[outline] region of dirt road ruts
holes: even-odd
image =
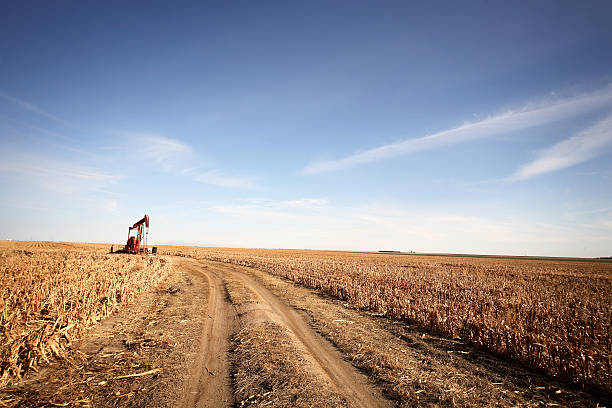
[[[208,303],[202,312],[207,314],[205,323],[201,336],[199,350],[191,370],[188,391],[183,400],[182,407],[187,408],[195,407],[200,408],[229,407],[233,405],[233,398],[230,380],[230,367],[227,354],[229,349],[229,338],[234,331],[237,320],[236,314],[231,305],[227,300],[222,280],[205,266],[196,261],[183,261],[182,265],[190,270],[202,273],[208,281],[209,291]]]
[[[279,322],[283,324],[293,332],[305,350],[319,366],[322,372],[333,386],[337,392],[343,396],[351,407],[390,407],[394,404],[382,396],[380,390],[370,382],[366,376],[361,373],[348,362],[344,360],[341,353],[331,344],[312,329],[304,320],[298,311],[284,303],[266,288],[259,283],[232,266],[208,261],[201,261],[202,265],[207,266],[206,273],[213,275],[230,274],[242,280],[247,288],[251,290],[268,306],[270,311],[275,314]]]

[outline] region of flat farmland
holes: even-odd
[[[245,249],[161,246],[157,257],[108,253],[108,244],[4,242],[0,245],[2,334],[0,403],[5,406],[186,407],[417,407],[612,406],[610,356],[612,348],[612,262],[602,261],[436,256],[325,251]]]
[[[612,341],[612,261],[591,262],[547,259],[535,260],[465,257],[372,254],[325,251],[299,251],[210,249],[180,249],[177,253],[255,268],[290,280],[347,302],[354,307],[377,312],[385,316],[416,324],[452,339],[461,340],[545,371],[551,375],[611,391],[612,379],[611,363]]]
[[[73,338],[77,338],[86,330],[119,308],[132,302],[144,289],[155,286],[166,275],[168,267],[163,259],[132,257],[119,258],[106,254],[96,245],[84,245],[40,243],[4,242],[0,247],[0,266],[2,270],[0,277],[0,321],[3,343],[0,347],[0,385],[5,385],[20,379],[23,374],[54,357],[60,357]]]

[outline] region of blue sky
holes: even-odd
[[[424,251],[573,256],[612,256],[612,24],[612,6],[606,2],[461,2],[235,2],[230,4],[130,2],[4,2],[0,7],[0,239],[123,242],[128,225],[149,213],[152,242],[249,247]]]

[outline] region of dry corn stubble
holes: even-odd
[[[567,379],[612,392],[612,263],[567,261],[387,255],[322,251],[295,251],[199,248],[165,248],[167,252],[256,268],[280,276],[348,302],[354,306],[413,323],[452,338],[459,338],[469,343],[545,371],[558,378]]]
[[[80,337],[84,331],[120,307],[129,303],[140,293],[156,284],[165,276],[169,267],[164,259],[133,256],[105,254],[106,246],[64,244],[26,243],[3,243],[0,247],[0,328],[3,341],[0,347],[0,386],[18,382],[28,370],[34,370],[42,362],[48,362],[51,357],[61,357],[73,339]]]

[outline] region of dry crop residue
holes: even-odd
[[[612,391],[612,368],[611,364],[612,334],[610,317],[612,313],[612,262],[580,262],[568,260],[534,260],[368,254],[325,251],[305,251],[169,247],[162,250],[170,253],[253,267],[293,281],[345,301],[355,307],[416,324],[427,329],[487,350],[544,371],[555,377],[594,387],[608,394]]]
[[[0,325],[4,341],[0,347],[0,387],[18,381],[24,373],[55,356],[61,356],[68,345],[86,330],[121,306],[129,303],[142,291],[154,286],[164,277],[168,269],[164,259],[157,258],[129,257],[107,254],[105,250],[91,245],[5,242],[0,245]]]
[[[102,321],[66,348],[62,358],[53,359],[38,372],[31,372],[20,382],[6,386],[0,391],[0,401],[7,406],[51,406],[200,407],[263,406],[282,407],[289,406],[384,407],[392,405],[366,377],[351,366],[333,346],[310,328],[297,311],[286,305],[259,284],[224,265],[179,258],[169,259],[170,270],[156,287],[145,289],[136,302]],[[104,260],[107,255],[98,255],[102,247],[89,246],[76,248],[62,246],[57,255],[64,261],[66,251],[79,253],[78,260],[87,255],[93,261]],[[47,245],[29,244],[28,251],[50,251]],[[120,254],[117,258],[132,263],[143,259]],[[240,289],[256,298],[248,301],[240,298]],[[53,266],[52,257],[46,256],[39,265]],[[77,292],[93,299],[99,299],[96,292]],[[136,274],[142,269],[133,264],[128,272]],[[255,309],[263,312],[261,321]]]
[[[235,306],[240,319],[240,329],[234,337],[235,346],[231,356],[234,367],[234,380],[236,400],[240,406],[301,407],[362,407],[366,408],[391,407],[393,403],[383,397],[379,389],[347,362],[336,349],[309,326],[299,312],[286,304],[258,282],[234,268],[222,264],[206,263],[209,269],[224,279],[230,299]]]
[[[197,362],[208,356],[222,363],[227,350],[223,348],[200,349],[202,337],[210,321],[207,307],[213,297],[223,300],[224,294],[218,296],[211,292],[208,279],[185,262],[170,259],[171,269],[156,287],[144,291],[135,302],[103,320],[67,349],[63,358],[53,359],[51,363],[40,368],[38,373],[31,372],[19,383],[0,390],[1,406],[18,407],[68,406],[75,407],[117,407],[170,408],[179,406],[188,407],[230,407],[233,401],[229,387],[229,371],[218,370],[214,377],[197,372]],[[206,405],[205,398],[193,399],[185,406],[186,397],[191,397],[201,378],[207,379],[213,391],[207,396],[215,400]],[[226,396],[219,393],[223,383],[227,383]],[[219,333],[220,337],[227,337],[230,333]]]
[[[357,367],[378,381],[388,395],[397,400],[401,407],[453,406],[472,407],[535,407],[540,406],[593,407],[612,406],[612,399],[592,394],[501,358],[497,358],[459,341],[446,339],[431,333],[425,333],[417,327],[383,317],[376,313],[365,313],[327,296],[321,296],[315,291],[253,268],[235,267],[267,288],[285,303],[298,310],[304,311],[314,329],[328,339]]]
[[[184,258],[150,258],[105,254],[108,246],[34,243],[13,243],[0,245],[0,258],[7,272],[0,288],[10,287],[31,301],[29,312],[17,313],[7,305],[20,299],[3,294],[3,331],[16,338],[11,328],[42,330],[28,340],[55,340],[65,348],[78,332],[86,334],[65,351],[70,358],[57,360],[0,392],[0,402],[14,406],[134,406],[141,407],[322,406],[387,406],[389,396],[401,406],[609,406],[609,371],[598,357],[609,357],[612,264],[363,254],[307,251],[281,251],[164,247],[160,252],[180,255]],[[511,362],[510,358],[586,385],[584,390]],[[106,304],[107,310],[123,309],[85,333],[106,311],[97,308]],[[63,293],[57,280],[39,289],[38,283],[56,274],[67,283]],[[52,297],[56,317],[50,318],[41,292]],[[146,292],[127,308],[121,303],[141,290]],[[47,347],[45,342],[20,342],[28,346]],[[591,393],[588,385],[596,385],[603,394]],[[102,294],[91,288],[111,286]],[[12,287],[6,275],[21,283]],[[29,318],[20,327],[18,316]],[[90,316],[73,326],[80,316]]]

